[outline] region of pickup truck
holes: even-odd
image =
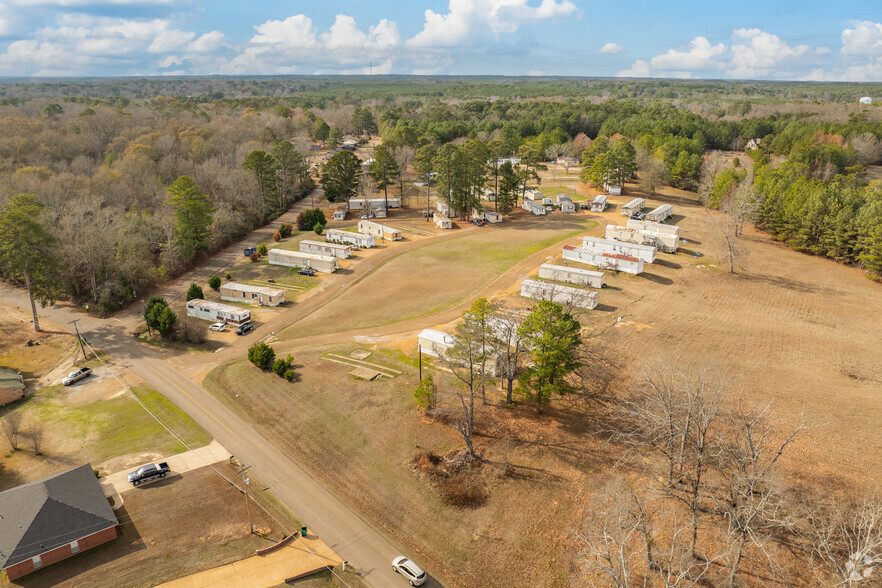
[[[135,471],[128,474],[128,481],[135,486],[139,486],[142,482],[151,481],[158,478],[163,478],[171,470],[166,462],[155,464],[149,464],[142,466]]]

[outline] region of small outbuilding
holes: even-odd
[[[486,222],[491,223],[499,223],[503,222],[503,216],[501,213],[493,211],[484,211],[481,216]]]
[[[593,271],[585,269],[551,264],[542,264],[539,268],[539,278],[542,279],[563,282],[595,288],[602,288],[605,284],[605,274],[602,272]]]
[[[521,284],[521,296],[532,299],[549,301],[564,305],[588,309],[594,309],[598,304],[599,297],[597,292],[591,291],[540,281],[527,279]]]
[[[345,220],[346,216],[348,212],[346,205],[339,205],[335,210],[333,214],[333,219],[340,221]]]
[[[352,246],[347,244],[340,244],[328,242],[323,242],[312,240],[302,240],[299,244],[299,248],[301,252],[335,257],[339,259],[346,259],[352,256]]]
[[[629,217],[635,213],[643,210],[645,206],[645,199],[641,198],[636,198],[621,207],[621,215]]]
[[[624,272],[636,275],[642,273],[644,263],[641,259],[623,254],[597,250],[568,245],[563,247],[562,257],[567,260],[592,265],[598,268]]]
[[[0,493],[0,569],[6,572],[8,580],[13,581],[24,575],[115,539],[120,535],[119,523],[90,464],[85,464],[77,467]]]
[[[433,216],[433,220],[437,227],[441,229],[452,229],[452,222],[449,217],[439,211]]]
[[[310,268],[316,271],[326,273],[332,273],[338,269],[338,262],[336,257],[303,252],[298,252],[279,249],[271,249],[268,254],[268,263],[274,265],[278,265],[297,268]]]
[[[249,304],[257,304],[263,306],[277,306],[285,302],[285,291],[274,288],[229,282],[220,286],[220,295],[221,299],[235,302],[241,302]]]
[[[660,223],[664,222],[665,220],[673,215],[673,207],[669,204],[663,204],[646,214],[646,220],[651,222]]]
[[[455,343],[455,339],[452,335],[433,329],[425,329],[418,334],[418,342],[422,353],[439,358],[446,356]]]
[[[590,210],[593,212],[603,212],[607,206],[608,196],[605,194],[601,194],[596,196],[590,204]]]
[[[622,188],[620,185],[614,184],[605,183],[603,186],[604,190],[608,192],[611,195],[616,196],[620,196],[622,192]]]
[[[557,203],[562,213],[573,213],[577,212],[576,206],[568,195],[564,194],[557,194]]]
[[[394,241],[400,240],[403,238],[400,230],[378,223],[367,220],[361,220],[358,225],[358,229],[360,233],[373,236],[377,238]]]
[[[327,242],[345,244],[351,245],[362,248],[371,248],[376,246],[375,237],[354,232],[335,229],[329,229],[325,231],[325,237]]]
[[[620,253],[641,259],[646,263],[652,263],[656,260],[657,250],[654,245],[637,244],[611,239],[607,239],[596,237],[587,236],[583,238],[583,247],[591,249],[616,253]]]
[[[22,374],[13,370],[4,368],[0,368],[0,406],[24,397],[26,388],[23,382],[23,378]]]
[[[237,307],[200,299],[194,299],[186,302],[186,310],[188,315],[197,318],[214,322],[220,322],[237,326],[247,323],[251,321],[251,316],[249,310]]]

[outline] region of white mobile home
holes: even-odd
[[[631,243],[655,246],[657,250],[668,253],[675,253],[679,246],[679,236],[675,234],[658,232],[636,228],[611,225],[607,225],[606,230],[606,238]]]
[[[630,217],[632,215],[637,212],[642,211],[645,206],[645,200],[642,198],[636,198],[621,207],[621,215]]]
[[[538,300],[544,300],[581,308],[592,309],[597,306],[599,297],[597,292],[579,289],[568,286],[563,286],[551,283],[528,279],[521,284],[521,296]]]
[[[522,201],[522,207],[523,209],[533,213],[535,215],[546,215],[546,209],[540,202],[536,202],[527,198]]]
[[[334,229],[329,229],[325,231],[326,241],[332,243],[340,243],[352,245],[362,248],[371,248],[376,246],[375,237],[358,233]]]
[[[667,204],[663,204],[646,214],[646,219],[647,221],[660,223],[673,215],[673,209],[671,205]]]
[[[322,273],[333,273],[338,267],[337,257],[329,256],[303,252],[298,252],[279,249],[271,249],[268,254],[268,263],[270,264],[301,268],[310,268]]]
[[[663,233],[680,237],[680,227],[677,225],[670,225],[648,221],[640,221],[633,219],[629,219],[627,222],[627,227],[631,228],[640,229],[645,231]]]
[[[644,263],[641,259],[623,254],[596,250],[568,245],[563,247],[562,256],[564,259],[592,265],[602,269],[609,269],[634,274],[639,274],[643,272]]]
[[[482,213],[481,218],[490,223],[499,223],[503,222],[503,216],[501,213],[492,211],[486,211]]]
[[[451,348],[452,349],[455,343],[455,339],[452,335],[433,329],[425,329],[418,334],[418,342],[422,353],[440,358],[445,356]]]
[[[340,244],[310,240],[304,240],[300,242],[299,247],[301,252],[335,257],[339,259],[345,259],[351,257],[352,253],[352,245]]]
[[[587,236],[583,238],[583,247],[603,251],[607,251],[615,253],[620,253],[641,259],[646,263],[653,263],[657,255],[657,251],[655,245],[648,245],[625,242],[613,239],[608,239]]]
[[[542,264],[539,268],[539,278],[544,279],[557,281],[596,288],[602,288],[605,283],[605,273],[579,268],[548,264]]]
[[[433,217],[434,222],[438,228],[443,229],[452,229],[452,221],[444,214],[440,212],[436,212]]]
[[[590,204],[590,210],[593,212],[603,212],[607,206],[608,196],[605,194],[601,194],[596,196]]]
[[[395,241],[403,239],[401,231],[385,225],[367,220],[361,220],[358,225],[358,229],[360,233],[373,236],[377,238]]]
[[[223,300],[268,306],[277,306],[285,302],[285,292],[279,289],[230,282],[220,286],[220,297]]]
[[[348,211],[346,205],[339,205],[335,210],[333,214],[333,220],[345,220]]]
[[[214,322],[220,322],[238,326],[250,322],[251,318],[250,311],[237,307],[199,299],[193,299],[186,303],[187,315],[193,317]]]
[[[353,198],[349,200],[349,207],[351,210],[376,209],[396,208],[400,207],[400,200],[397,198],[377,198],[371,199]]]
[[[448,204],[443,200],[436,200],[436,211],[448,217],[450,213],[450,208]]]
[[[524,192],[523,198],[535,201],[541,202],[543,197],[542,193],[538,190],[534,189],[529,189]]]
[[[559,206],[562,213],[576,213],[576,207],[569,196],[564,194],[558,194],[557,197],[557,203]]]

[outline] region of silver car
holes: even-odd
[[[78,370],[69,373],[67,377],[62,380],[62,385],[68,386],[78,381],[86,378],[90,376],[92,372],[91,368],[85,367]]]
[[[411,586],[419,586],[425,583],[428,575],[415,563],[406,557],[402,556],[398,556],[392,561],[393,570],[406,578]]]

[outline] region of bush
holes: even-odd
[[[204,299],[204,293],[202,289],[199,285],[195,283],[191,283],[187,292],[186,299],[188,301],[196,299]]]
[[[216,275],[212,275],[208,280],[208,284],[210,288],[216,291],[219,290],[221,283],[221,278]]]
[[[414,397],[417,403],[418,408],[426,409],[430,408],[434,405],[435,393],[435,387],[432,375],[430,374],[423,378],[414,392]]]
[[[252,262],[256,262],[259,261],[260,257],[259,253],[255,250],[249,257],[249,258]]]
[[[487,497],[487,492],[479,478],[476,474],[467,471],[463,471],[446,478],[441,478],[438,480],[440,493],[442,497],[449,505],[463,507],[476,507],[482,505],[485,501]]]
[[[225,278],[227,280],[231,280],[232,277],[230,273],[226,273]]]
[[[322,210],[317,208],[312,209],[308,209],[299,215],[298,216],[296,222],[297,222],[298,230],[303,231],[314,229],[317,222],[323,225],[323,226],[327,224],[327,220]]]
[[[266,245],[260,245],[257,250],[258,255],[261,256],[266,256],[268,252],[268,249]]]
[[[167,306],[167,302],[160,296],[154,295],[149,298],[145,306],[144,314],[144,318],[150,328],[156,328],[154,323],[152,325],[151,318],[155,307],[160,306]]]
[[[205,342],[207,338],[208,325],[205,321],[189,316],[185,316],[182,320],[177,323],[177,337],[182,341],[194,344],[200,344]]]
[[[321,235],[324,229],[324,225],[321,223],[316,223],[313,228],[314,232],[318,235]]]
[[[260,342],[249,348],[248,353],[248,359],[256,366],[263,370],[269,370],[273,365],[275,354],[274,350],[268,345],[266,343]]]
[[[275,374],[281,377],[284,377],[284,372],[288,371],[289,365],[285,359],[280,358],[275,360],[274,364],[272,369]]]
[[[288,382],[292,382],[294,378],[295,373],[291,370],[289,369],[285,371],[283,376]]]
[[[272,237],[275,242],[279,242],[281,240],[282,236],[280,231],[275,231],[277,232],[274,232]]]
[[[291,236],[293,232],[293,224],[286,222],[280,226],[279,232],[282,238],[287,238]]]

